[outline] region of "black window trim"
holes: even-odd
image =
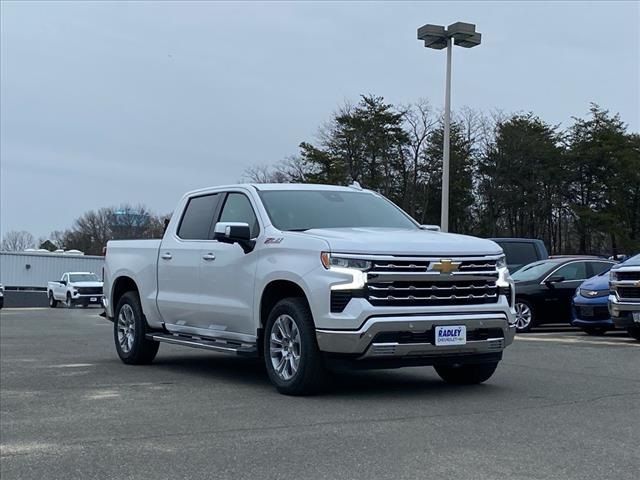
[[[182,242],[194,242],[211,241],[211,238],[195,239],[187,239],[180,237],[179,233],[185,216],[190,203],[193,199],[212,196],[220,195],[224,195],[225,192],[209,192],[191,196],[187,200],[184,208],[179,222],[174,234],[175,238]],[[208,230],[210,238],[214,223],[215,225],[214,219],[216,219],[220,211],[220,207],[222,202],[218,200],[211,219],[211,223]]]
[[[225,191],[217,192],[224,196],[219,203],[216,211],[214,217],[215,221],[213,221],[210,227],[209,233],[209,237],[212,241],[213,239],[215,224],[219,222],[223,210],[225,205],[228,198],[231,193],[235,193],[240,194],[246,197],[252,210],[257,222],[258,226],[258,230],[256,234],[252,239],[253,240],[257,239],[262,232],[262,227],[260,224],[260,219],[258,215],[255,207],[250,197],[246,192],[238,190],[229,190]]]

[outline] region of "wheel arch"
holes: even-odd
[[[110,300],[112,307],[113,313],[115,316],[115,310],[120,299],[126,292],[133,291],[140,297],[140,291],[135,281],[129,276],[124,275],[117,278],[114,282],[111,291]]]
[[[297,283],[290,280],[279,279],[273,280],[267,284],[263,290],[260,301],[260,311],[259,322],[260,330],[263,330],[270,312],[277,302],[285,298],[291,297],[303,299],[309,307],[309,300],[303,288]]]

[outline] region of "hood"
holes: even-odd
[[[609,286],[609,276],[608,272],[603,275],[598,275],[594,277],[588,279],[583,282],[580,286],[581,289],[596,290],[608,290]]]
[[[624,267],[640,266],[640,254],[630,258],[623,262],[612,267],[612,269],[616,269]]]
[[[341,253],[373,254],[388,255],[410,255],[425,256],[429,255],[444,256],[497,255],[502,253],[502,249],[493,241],[469,236],[423,230],[413,230],[386,228],[333,228],[329,229],[310,229],[303,233],[321,238],[328,242],[332,252]]]
[[[103,282],[89,281],[85,281],[83,282],[72,282],[71,285],[75,287],[98,287],[102,288],[103,286]]]

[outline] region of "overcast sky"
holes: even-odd
[[[466,105],[481,110],[532,111],[550,123],[568,125],[572,116],[585,116],[591,101],[619,113],[634,132],[639,130],[640,11],[638,2],[571,2],[313,3],[210,3],[1,2],[0,174],[1,232],[23,228],[38,237],[69,226],[85,210],[123,203],[144,203],[157,212],[170,212],[185,190],[238,181],[247,165],[276,162],[296,152],[300,141],[312,140],[320,124],[345,100],[356,100],[362,92],[380,95],[397,104],[425,97],[438,109],[443,103],[445,53],[424,48],[416,39],[416,28],[425,23],[473,22],[482,34],[482,45],[473,49],[455,48],[453,59],[453,109]]]

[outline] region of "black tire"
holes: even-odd
[[[627,328],[627,331],[630,336],[639,341],[640,341],[640,326],[635,326]]]
[[[487,381],[494,373],[498,365],[497,361],[496,363],[475,364],[471,364],[456,366],[443,365],[434,367],[439,376],[446,382],[452,384],[463,385],[478,384]]]
[[[119,301],[116,308],[114,322],[114,341],[118,355],[124,364],[131,364],[138,365],[151,363],[156,356],[159,346],[159,342],[148,340],[145,336],[148,330],[141,306],[138,294],[134,291],[129,291],[122,296]],[[120,315],[124,307],[126,310],[129,306],[133,316],[134,333],[133,331],[133,341],[131,347],[128,351],[120,344],[118,333]]]
[[[531,316],[530,320],[528,324],[523,326],[519,326],[519,321],[516,322],[516,333],[525,333],[530,332],[532,327],[536,326],[537,318],[536,312],[532,304],[528,300],[520,298],[516,298],[515,305],[516,313],[518,310],[518,305],[520,304],[528,308]]]
[[[83,309],[84,308],[88,308],[89,305],[87,304],[82,304]]]
[[[321,354],[318,348],[315,332],[315,328],[311,312],[306,301],[300,298],[285,298],[277,303],[271,311],[268,318],[264,333],[263,354],[269,379],[280,393],[288,395],[308,395],[320,392],[325,386],[327,375]],[[299,333],[299,357],[297,371],[288,379],[284,379],[277,373],[272,361],[271,336],[277,320],[283,315],[289,317],[294,321]]]
[[[49,290],[48,299],[49,307],[52,308],[56,308],[58,304],[58,301],[53,297],[53,293],[50,291]]]
[[[74,306],[71,296],[69,292],[68,291],[66,295],[66,299],[65,306],[68,308],[73,308]]]
[[[587,328],[583,328],[583,330],[587,335],[592,336],[602,336],[606,334],[607,330],[606,328],[602,327],[585,327]]]

